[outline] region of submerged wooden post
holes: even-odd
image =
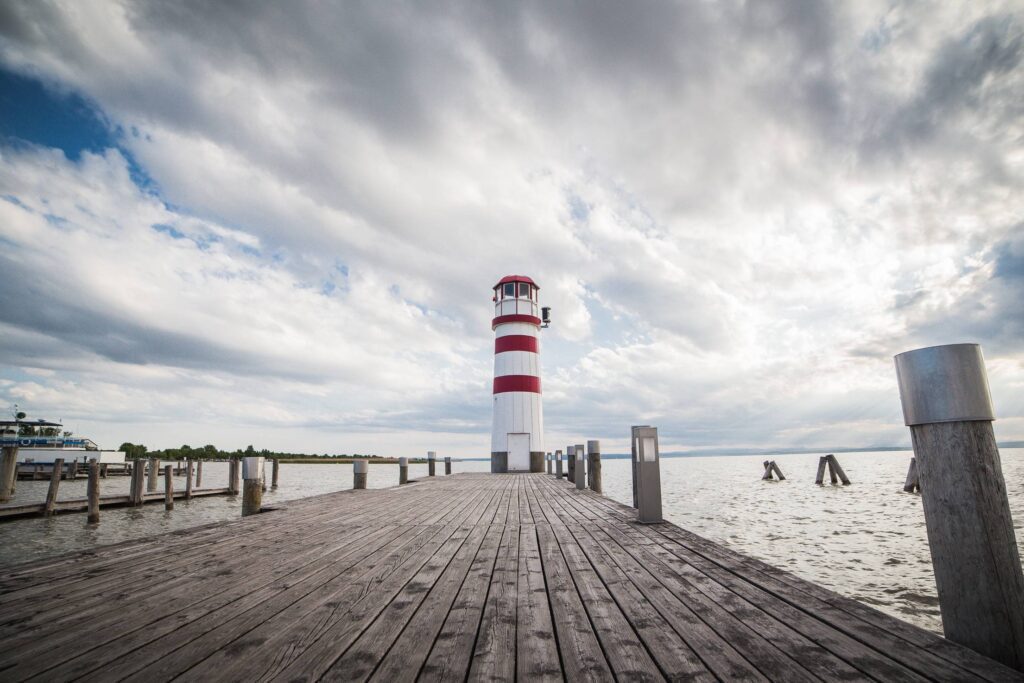
[[[445,475],[451,475],[451,457],[447,455],[444,459],[445,469]]]
[[[428,465],[428,475],[432,477],[435,476],[435,470],[436,452],[430,450],[427,455]]]
[[[3,446],[0,458],[0,502],[7,502],[13,497],[17,473],[17,458],[18,446]]]
[[[63,458],[56,458],[51,471],[51,476],[44,509],[44,516],[49,516],[54,514],[55,505],[57,498],[64,462]]]
[[[601,461],[600,446],[600,442],[597,440],[590,440],[587,445],[589,465],[588,474],[590,489],[597,493],[602,493],[602,487]]]
[[[778,476],[779,481],[785,480],[785,477],[775,461],[766,461],[763,462],[765,470],[761,480],[773,480],[773,474]]]
[[[196,471],[195,486],[197,489],[201,488],[202,481],[203,461],[201,458],[197,463],[196,467]]]
[[[147,490],[148,492],[152,493],[157,491],[157,484],[159,473],[159,460],[155,458],[150,458],[148,462],[148,467]]]
[[[242,462],[243,489],[242,494],[242,515],[246,516],[259,513],[262,501],[262,473],[264,461],[264,457],[245,457]]]
[[[241,469],[241,460],[237,459],[231,459],[229,462],[228,483],[228,488],[231,495],[238,495],[240,492],[240,486],[239,481]]]
[[[992,423],[995,418],[983,357],[978,344],[956,344],[912,350],[894,357],[905,423],[910,428],[945,637],[1015,668],[1024,671],[1024,579]]]
[[[567,477],[568,483],[573,484],[575,483],[575,446],[569,445],[566,450]]]
[[[368,461],[364,459],[358,459],[353,461],[353,489],[359,490],[366,489],[367,485],[368,467]]]
[[[164,467],[164,482],[165,504],[165,510],[173,510],[174,506],[173,493],[173,473],[171,464]]]
[[[556,450],[555,455],[555,475],[557,479],[561,479],[564,475],[563,469],[562,452],[561,450]]]
[[[193,459],[189,459],[187,463],[186,480],[186,500],[191,500],[193,493],[193,485],[194,463]]]
[[[272,488],[277,490],[279,483],[279,459],[273,459],[272,474]]]
[[[819,485],[823,485],[824,475],[827,464],[827,456],[821,456],[819,459],[817,471],[815,479],[815,484]]]
[[[909,466],[905,484],[903,489],[905,492],[912,493],[916,491],[920,491],[919,479],[917,471],[916,458],[912,457]]]
[[[635,478],[638,515],[638,521],[642,523],[655,523],[663,521],[662,516],[660,473],[660,457],[657,428],[646,426],[632,428],[632,451],[636,474]]]
[[[108,463],[101,463],[100,466],[100,477],[103,478],[107,478],[108,467]]]
[[[87,523],[94,524],[100,522],[100,493],[99,478],[100,476],[99,465],[96,459],[91,459],[89,464],[88,473],[87,493],[88,503]]]
[[[586,466],[585,461],[586,455],[584,446],[581,443],[575,446],[576,459],[575,457],[575,485],[577,490],[582,490],[586,488]]]
[[[834,454],[830,454],[826,456],[828,463],[830,472],[832,479],[832,484],[836,483],[835,478],[837,474],[839,479],[843,485],[850,485],[850,481],[839,464]]]
[[[78,464],[77,459],[72,458],[68,464],[68,479],[73,480],[77,480]]]
[[[399,457],[399,485],[408,484],[408,457]]]

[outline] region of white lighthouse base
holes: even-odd
[[[510,471],[508,465],[508,452],[491,452],[491,473],[507,473]],[[544,472],[544,453],[539,451],[531,451],[529,454],[529,470],[512,470],[513,472],[517,471]]]

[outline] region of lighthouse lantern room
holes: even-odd
[[[538,292],[539,288],[530,277],[509,274],[494,286],[494,317],[491,325],[495,333],[495,354],[493,396],[493,421],[491,451],[491,472],[542,472],[544,464],[543,423],[539,346],[539,330],[548,324],[548,308],[539,308]]]

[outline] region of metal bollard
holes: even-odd
[[[358,459],[353,461],[353,489],[359,490],[366,489],[367,485],[368,467],[368,461],[364,459]]]
[[[581,444],[575,445],[575,485],[577,490],[582,490],[586,488],[586,455],[584,446]]]
[[[262,500],[262,475],[264,467],[264,457],[245,457],[242,461],[243,494],[242,505],[242,516],[248,516],[260,512]]]
[[[547,453],[545,457],[546,461],[546,473],[550,475],[552,472],[552,462],[553,458],[551,453]]]
[[[428,475],[432,477],[435,476],[435,470],[436,452],[432,451],[428,451],[427,457],[428,461]]]
[[[399,485],[408,484],[408,457],[399,457]]]
[[[562,452],[561,450],[556,450],[555,455],[555,475],[557,479],[561,479],[564,475],[563,471]]]
[[[444,458],[445,470],[445,475],[451,475],[451,457],[447,456]]]
[[[660,475],[660,456],[658,442],[657,428],[646,426],[632,428],[632,455],[634,463],[634,485],[638,511],[638,521],[642,523],[656,523],[662,521],[662,509]]]
[[[995,418],[982,352],[978,344],[954,344],[907,351],[894,357],[905,423],[910,429],[945,637],[1019,670],[1024,670],[1024,580],[992,423]]]
[[[575,454],[575,446],[567,446],[566,450],[567,480],[569,484],[575,484],[575,463],[576,459]]]

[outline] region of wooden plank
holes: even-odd
[[[555,638],[536,529],[533,523],[520,527],[516,620],[516,670],[518,678],[533,681],[549,681],[562,680],[563,674]]]
[[[473,656],[467,680],[514,680],[516,673],[516,627],[519,527],[506,524],[499,547],[497,560],[491,577],[484,609],[473,651]]]

